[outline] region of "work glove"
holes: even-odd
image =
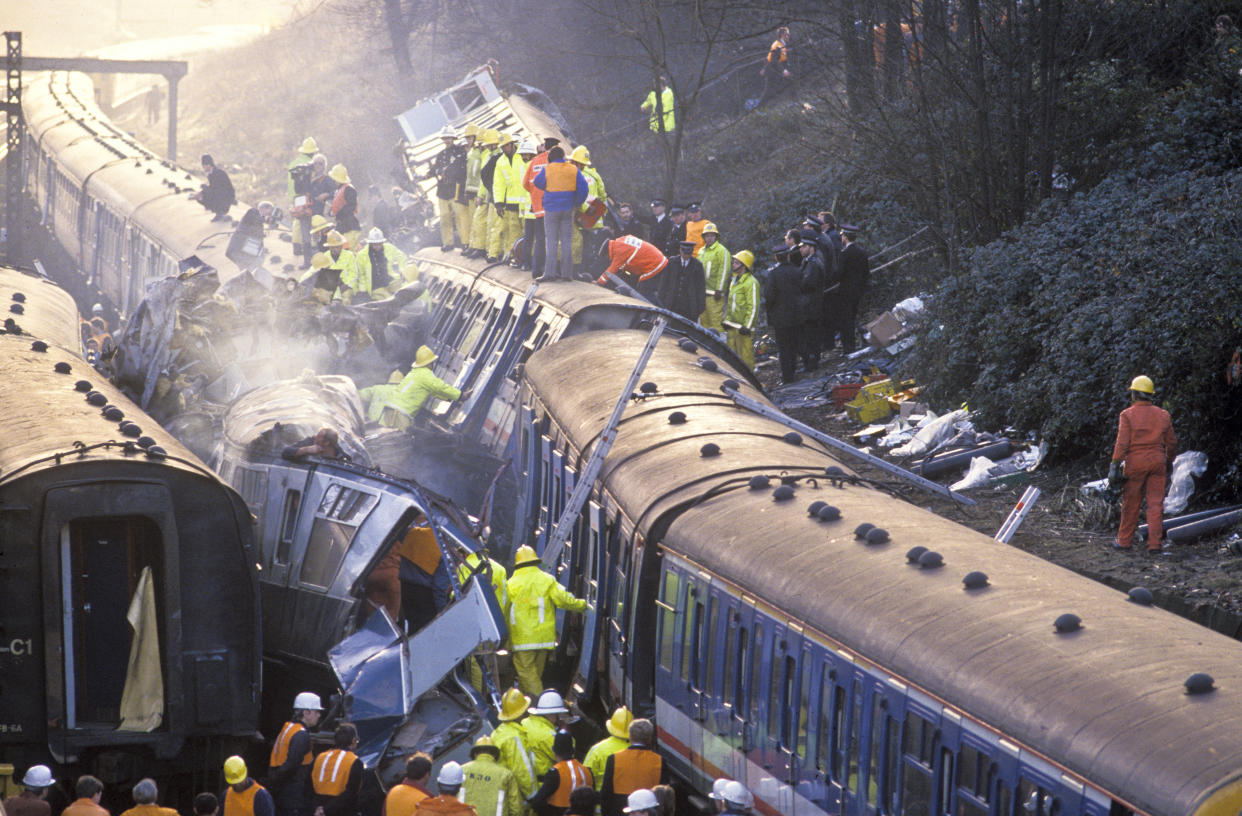
[[[1110,464],[1108,475],[1108,482],[1110,487],[1115,488],[1120,487],[1124,482],[1124,477],[1122,473],[1120,462],[1115,461]]]
[[[741,327],[737,330],[741,336],[751,336],[753,333],[752,329],[745,327]]]

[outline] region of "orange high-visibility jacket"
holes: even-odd
[[[604,284],[607,280],[607,273],[614,273],[621,269],[636,275],[639,281],[643,281],[661,272],[668,263],[668,259],[661,250],[654,245],[631,235],[626,235],[608,242],[608,251],[610,262],[605,274],[601,275],[596,283]]]

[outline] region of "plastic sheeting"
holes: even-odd
[[[921,427],[910,441],[892,451],[893,456],[916,456],[921,455],[931,450],[941,442],[951,438],[956,432],[955,423],[966,420],[969,413],[964,409],[960,409],[944,415]]]
[[[120,706],[121,723],[117,731],[150,732],[160,727],[164,709],[164,692],[160,652],[154,581],[151,566],[145,566],[142,571],[127,613],[127,619],[133,631],[125,683]]]
[[[1164,503],[1164,512],[1165,516],[1176,515],[1183,511],[1195,489],[1194,477],[1202,475],[1208,466],[1208,458],[1205,453],[1196,451],[1186,451],[1175,457],[1167,494]]]

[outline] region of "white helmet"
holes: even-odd
[[[753,808],[754,804],[754,800],[753,796],[750,792],[742,783],[735,781],[730,781],[724,786],[722,794],[724,801],[747,809]]]
[[[446,126],[438,133],[438,137],[442,139],[457,139],[457,134],[451,126]]]
[[[518,149],[518,153],[523,154],[535,154],[538,152],[536,143],[534,139],[529,137],[522,140]]]
[[[713,784],[711,793],[709,794],[709,798],[719,801],[724,801],[724,789],[732,780],[723,777],[715,780]]]
[[[627,800],[627,806],[623,809],[623,813],[631,813],[639,811],[655,810],[659,808],[659,802],[653,791],[646,789],[638,789],[628,795]]]
[[[368,233],[366,243],[384,243],[386,239],[382,231],[379,227],[373,227]]]
[[[103,313],[104,309],[101,303],[95,303],[92,307],[92,314],[96,315],[100,315]]]
[[[296,695],[293,706],[294,710],[305,710],[322,711],[323,709],[319,696],[312,692],[302,692]]]
[[[564,714],[569,713],[560,694],[554,690],[545,690],[540,696],[536,704],[529,709],[529,713],[538,715],[551,714]]]
[[[34,765],[28,769],[23,779],[22,784],[28,788],[36,788],[40,789],[49,787],[55,782],[48,767],[44,765]]]
[[[458,786],[463,785],[464,775],[461,765],[453,760],[444,764],[440,770],[436,780],[439,785]]]

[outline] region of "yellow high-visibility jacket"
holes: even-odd
[[[511,642],[514,650],[552,649],[556,644],[556,628],[555,607],[581,613],[586,607],[586,601],[577,598],[560,586],[552,576],[542,571],[538,562],[532,562],[515,567],[507,585],[510,607],[509,617]]]

